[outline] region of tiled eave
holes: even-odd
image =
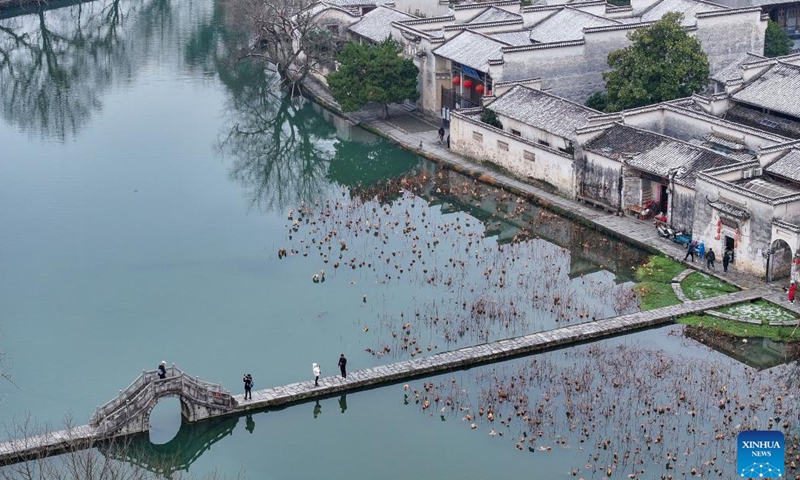
[[[434,23],[446,22],[450,22],[455,21],[455,17],[452,15],[447,16],[433,17],[421,19],[412,19],[395,22],[405,25],[420,25]]]
[[[785,196],[776,198],[771,198],[758,194],[734,184],[720,180],[704,172],[700,172],[697,178],[701,178],[705,181],[712,184],[733,192],[735,192],[763,203],[774,206],[796,201],[800,201],[800,193]]]
[[[784,229],[789,230],[795,233],[800,233],[800,226],[787,222],[780,220],[773,220],[773,226]]]
[[[471,4],[466,4],[456,5],[451,8],[456,11],[475,9],[485,9],[488,7],[494,6],[498,7],[505,6],[520,5],[520,0],[513,0],[509,1],[502,1],[486,2]]]
[[[483,28],[499,26],[511,26],[515,25],[524,24],[523,19],[519,19],[507,20],[487,22],[478,23],[460,24],[443,26],[445,31],[455,31],[476,28]]]
[[[713,202],[707,202],[711,207],[727,215],[740,219],[744,220],[750,218],[750,213],[743,209],[733,205],[726,202],[717,200]]]

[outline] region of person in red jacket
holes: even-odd
[[[795,283],[793,282],[792,282],[788,290],[788,299],[790,303],[794,303],[794,300],[797,287]]]

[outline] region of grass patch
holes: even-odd
[[[635,275],[637,282],[636,290],[639,296],[641,310],[651,310],[681,303],[671,288],[671,280],[685,269],[683,265],[666,257],[653,255],[649,258],[648,262],[637,268]]]
[[[706,315],[692,315],[677,319],[677,323],[688,325],[714,330],[739,337],[762,337],[771,339],[776,341],[793,342],[800,340],[800,327],[793,338],[790,336],[795,327],[781,327],[765,325],[758,325],[739,322]]]
[[[701,272],[695,272],[686,277],[681,283],[682,290],[688,299],[692,300],[698,300],[717,296],[738,291],[738,288]]]
[[[718,309],[717,311],[738,317],[759,320],[765,323],[772,321],[791,321],[797,318],[794,313],[770,302],[759,300],[755,302],[747,302],[729,306]]]

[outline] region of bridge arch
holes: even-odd
[[[167,369],[167,378],[159,379],[156,371],[145,371],[125,389],[120,391],[118,396],[97,409],[90,421],[90,425],[94,426],[107,435],[127,435],[149,431],[149,421],[151,413],[161,398],[176,397],[180,400],[182,417],[188,424],[213,416],[225,413],[236,407],[236,402],[230,392],[219,385],[202,381],[187,374],[174,365]]]

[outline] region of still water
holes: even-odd
[[[80,424],[144,368],[153,369],[161,359],[238,392],[243,372],[253,373],[256,389],[311,378],[311,362],[321,363],[323,375],[334,374],[339,353],[346,352],[351,370],[637,310],[631,275],[646,255],[540,209],[512,195],[444,170],[353,127],[309,103],[283,99],[269,73],[258,65],[236,62],[238,36],[224,26],[225,4],[211,1],[104,0],[0,19],[0,350],[15,384],[0,383],[0,412],[5,423],[19,422],[29,413],[37,423],[58,426],[68,413]],[[529,358],[440,377],[408,386],[394,386],[180,430],[176,403],[159,405],[153,418],[154,447],[144,438],[145,450],[169,458],[161,472],[191,465],[190,472],[245,472],[249,478],[480,478],[536,472],[544,478],[568,477],[576,467],[599,479],[613,458],[587,459],[601,438],[555,420],[532,426],[530,432],[542,430],[541,443],[520,442],[518,426],[509,420],[505,436],[488,434],[492,425],[465,419],[469,409],[492,404],[491,387],[523,374],[543,390],[523,394],[533,400],[545,395],[568,407],[570,394],[531,373],[545,371]],[[577,366],[628,347],[627,359],[648,352],[695,364],[693,369],[723,368],[744,379],[731,389],[757,388],[743,367],[680,336],[679,328],[652,331],[598,343],[601,352],[585,346],[540,356],[548,371],[574,377]],[[646,412],[616,413],[603,428],[613,430]],[[443,394],[427,408],[418,393],[448,386],[449,405]],[[709,459],[703,449],[681,462],[692,467]],[[631,381],[656,383],[645,370],[626,373]],[[646,457],[646,469],[662,462]],[[635,474],[634,463],[618,470]]]

